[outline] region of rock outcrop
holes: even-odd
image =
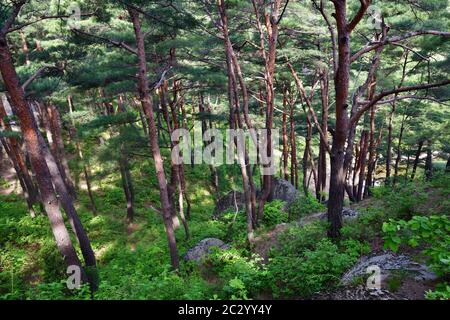
[[[275,199],[285,201],[286,203],[285,209],[287,209],[291,203],[295,200],[298,195],[299,197],[299,191],[289,182],[283,179],[274,178],[273,180],[271,194],[271,198],[275,200]]]
[[[405,298],[391,292],[387,290],[379,289],[376,290],[372,289],[366,289],[364,285],[360,285],[355,287],[349,287],[341,288],[331,291],[326,291],[318,293],[312,296],[312,300],[406,300]]]
[[[436,274],[429,270],[427,266],[411,260],[409,256],[403,254],[399,255],[386,251],[381,254],[371,255],[361,257],[355,265],[348,271],[344,274],[341,280],[342,284],[349,284],[355,277],[367,274],[366,271],[369,266],[378,266],[380,269],[381,281],[386,280],[393,271],[398,270],[410,274],[417,281],[433,280],[437,278]]]
[[[353,219],[358,217],[359,216],[359,212],[348,207],[344,207],[342,211],[342,217],[345,219]]]
[[[343,219],[347,219],[349,220],[357,218],[360,214],[359,212],[348,207],[344,207],[342,211],[342,217]],[[326,220],[327,218],[327,212],[323,212],[319,214],[317,214],[314,216],[321,220]]]
[[[217,219],[220,217],[221,213],[229,209],[236,210],[236,206],[238,210],[243,210],[245,209],[244,200],[244,196],[242,192],[236,191],[233,190],[218,200],[215,208],[213,214],[213,218]]]
[[[286,202],[285,209],[286,211],[289,206],[295,199],[299,194],[299,193],[291,183],[285,180],[277,178],[273,179],[271,196],[272,200],[281,200]],[[221,213],[227,210],[234,210],[238,207],[238,210],[245,210],[244,195],[242,192],[236,191],[233,190],[218,200],[212,216],[216,219],[219,218]],[[259,197],[259,190],[257,190],[257,197]]]
[[[222,240],[215,238],[207,238],[200,241],[193,247],[188,250],[184,256],[185,261],[193,261],[200,262],[202,259],[204,257],[210,253],[212,247],[217,247],[221,249],[227,249],[231,247],[227,244],[225,244]]]

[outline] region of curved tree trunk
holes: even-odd
[[[295,133],[294,111],[294,108],[295,104],[293,100],[294,99],[290,99],[290,112],[289,116],[290,128],[290,145],[291,167],[291,184],[295,186],[296,189],[298,189],[298,170],[297,157]]]
[[[230,119],[229,121],[230,129],[242,129],[243,127],[239,110],[240,108],[236,71],[240,72],[235,60],[233,63],[233,49],[229,39],[228,28],[228,19],[224,1],[220,0],[218,2],[218,7],[221,23],[221,29],[223,36],[225,52],[228,80],[228,95],[230,111]],[[238,159],[241,172],[246,211],[247,221],[247,240],[249,244],[253,243],[254,237],[253,230],[256,223],[256,206],[256,191],[253,187],[252,189],[251,172],[247,150],[244,143],[241,150],[238,150]],[[240,148],[239,146],[237,137],[235,135],[234,139],[234,143],[238,149]],[[245,91],[245,87],[242,81],[239,81],[244,93]]]
[[[182,165],[175,164],[172,159],[171,164],[171,173],[170,182],[168,185],[168,190],[172,203],[175,203],[178,190],[178,205],[179,213],[185,232],[185,236],[187,240],[190,237],[188,225],[184,214],[183,195],[183,189],[181,181],[182,177],[184,180],[184,175],[180,175],[180,168]],[[170,118],[168,109],[167,104],[166,94],[168,89],[167,86],[168,85],[165,79],[160,91],[160,98],[162,113],[166,123],[168,131],[170,136],[172,136],[173,130],[177,129],[178,127],[176,116],[172,108],[171,111],[172,115],[172,119]],[[178,228],[180,224],[175,207],[172,208],[172,217],[174,228]],[[170,145],[171,151],[175,147],[178,142],[176,143],[170,138]]]
[[[40,103],[36,102],[37,109],[38,109],[40,114],[43,126],[45,130],[46,135],[49,146],[56,163],[61,176],[65,184],[70,196],[74,199],[76,199],[76,193],[70,178],[67,176],[68,172],[68,168],[64,168],[62,159],[61,152],[58,150],[59,146],[56,141],[55,132],[54,121],[52,118],[50,109],[47,104],[42,102]]]
[[[372,187],[373,179],[373,175],[375,167],[376,153],[375,129],[375,106],[370,109],[370,120],[369,143],[369,154],[367,170],[366,182],[364,190],[364,198],[367,198],[370,194],[370,188]]]
[[[283,162],[282,160],[283,165],[283,169],[282,176],[287,181],[289,180],[288,165],[288,147],[287,126],[287,92],[285,87],[283,90],[283,103],[282,124],[282,139],[283,147],[282,154]]]

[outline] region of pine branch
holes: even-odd
[[[357,13],[354,18],[353,18],[349,24],[347,24],[347,28],[348,32],[352,32],[354,29],[359,23],[363,17],[369,6],[371,2],[371,0],[360,0],[361,5]]]
[[[57,68],[54,66],[47,65],[40,68],[31,76],[22,84],[22,90],[25,92],[28,86],[45,71],[45,70],[53,68]]]
[[[101,36],[92,34],[82,31],[78,29],[72,29],[71,31],[78,34],[83,35],[90,37],[92,37],[110,44],[117,47],[124,49],[133,54],[137,55],[137,49],[133,48],[122,41],[118,41]]]
[[[14,4],[13,10],[11,14],[5,22],[3,26],[1,27],[0,31],[0,35],[4,37],[7,33],[16,19],[21,9],[26,2],[26,0],[21,0]]]
[[[367,104],[358,111],[350,120],[351,125],[355,124],[365,112],[369,110],[371,107],[375,105],[385,97],[387,96],[404,92],[433,88],[443,86],[450,84],[450,80],[446,80],[438,83],[426,84],[411,86],[403,87],[384,92],[382,92],[376,96]]]
[[[350,62],[352,63],[364,54],[385,45],[398,42],[409,38],[421,35],[435,35],[447,37],[450,37],[450,32],[446,32],[433,30],[420,30],[416,31],[410,32],[400,36],[397,36],[385,39],[385,40],[373,43],[370,43],[356,53],[350,58]]]

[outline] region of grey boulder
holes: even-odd
[[[221,213],[227,210],[231,209],[235,210],[237,206],[238,211],[239,211],[244,209],[244,196],[242,192],[236,191],[233,190],[218,200],[215,208],[213,213],[213,217],[216,219],[219,218]]]
[[[277,178],[273,178],[272,186],[271,195],[272,200],[281,200],[286,202],[284,209],[287,210],[288,208],[300,193],[295,188],[291,183],[285,180]],[[245,208],[244,194],[241,192],[233,190],[218,200],[212,216],[216,219],[220,218],[221,213],[227,210],[235,210],[236,208],[240,211],[244,210]],[[256,195],[258,199],[260,195],[260,190],[257,190]]]
[[[212,247],[217,247],[221,249],[227,249],[231,247],[227,244],[225,244],[222,240],[215,238],[205,238],[197,243],[196,245],[188,250],[184,256],[185,261],[193,261],[200,262],[202,259],[204,257],[210,253]]]
[[[286,208],[288,208],[290,204],[292,204],[296,198],[299,194],[299,192],[290,182],[283,179],[274,178],[272,183],[271,198],[275,200],[275,199],[285,201],[286,203],[285,209]]]
[[[340,281],[344,284],[350,284],[353,279],[358,276],[365,275],[366,271],[369,266],[378,266],[380,269],[382,281],[388,278],[392,271],[397,270],[401,270],[413,275],[415,280],[418,281],[433,280],[437,278],[436,274],[429,270],[427,266],[411,260],[409,256],[401,254],[399,255],[386,251],[381,254],[364,256],[360,258],[352,268],[344,274]]]

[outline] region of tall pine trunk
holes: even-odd
[[[79,139],[77,135],[77,132],[73,116],[74,108],[72,96],[68,96],[69,111],[70,115],[71,122],[71,126],[69,129],[69,133],[73,142],[74,140],[75,142],[79,160],[82,164],[83,168],[83,172],[87,188],[89,200],[90,200],[90,204],[94,217],[96,214],[97,210],[94,198],[93,196],[91,182],[89,165],[88,161],[84,157]]]
[[[68,167],[65,168],[63,165],[63,161],[62,157],[63,151],[59,150],[60,146],[56,141],[56,134],[55,121],[52,117],[51,111],[47,104],[42,102],[40,103],[36,102],[37,108],[39,111],[46,134],[47,140],[49,144],[50,149],[54,158],[61,176],[65,184],[70,196],[74,199],[76,199],[76,193],[70,178],[68,175]],[[67,160],[66,165],[67,167]]]
[[[171,214],[172,206],[170,202],[162,158],[158,142],[158,137],[153,110],[152,100],[148,91],[147,69],[144,36],[141,29],[139,14],[134,8],[128,6],[128,11],[133,25],[137,47],[138,63],[138,89],[142,106],[147,118],[148,123],[149,137],[151,149],[155,165],[156,174],[160,191],[160,196],[164,222],[168,241],[172,267],[177,270],[179,266],[179,259],[177,246],[173,227]]]
[[[293,100],[294,99],[290,99],[290,104],[289,102],[290,108],[289,118],[290,126],[290,141],[291,175],[291,184],[295,186],[296,189],[298,189],[298,170],[296,145],[295,132],[294,110],[295,104]]]
[[[23,153],[18,140],[14,137],[8,138],[0,138],[5,150],[13,164],[24,194],[30,214],[33,218],[36,214],[33,205],[39,202],[39,192],[34,182],[33,181],[26,164],[25,157]],[[2,97],[0,95],[0,124],[5,130],[12,131],[12,128],[6,119],[7,115],[6,111],[3,105]]]
[[[349,122],[347,110],[348,106],[347,102],[349,89],[350,50],[350,32],[347,27],[346,1],[334,1],[335,11],[335,17],[337,25],[338,59],[338,68],[336,72],[334,80],[335,84],[335,112],[336,122],[330,157],[331,163],[328,209],[327,216],[330,227],[327,234],[332,238],[338,238],[340,235],[340,230],[342,226],[342,213],[344,198],[344,193],[345,175],[344,167],[345,147],[348,134]]]
[[[386,154],[386,159],[385,163],[386,169],[385,184],[390,186],[391,182],[391,172],[392,152],[392,135],[393,127],[392,122],[393,124],[393,118],[395,110],[395,101],[394,103],[391,112],[389,116],[387,141]]]
[[[365,180],[366,162],[368,148],[368,144],[369,136],[366,130],[363,130],[361,136],[361,141],[359,159],[359,175],[357,193],[356,197],[356,201],[361,201],[363,197],[364,184]]]
[[[283,93],[283,103],[282,124],[282,142],[283,146],[282,155],[283,170],[282,175],[287,182],[289,180],[288,165],[288,146],[287,125],[287,92],[286,88],[284,88]]]
[[[47,106],[52,132],[54,143],[55,141],[57,158],[61,165],[62,169],[64,173],[64,180],[69,191],[72,196],[76,199],[76,193],[74,184],[72,180],[68,163],[67,157],[65,151],[64,143],[62,133],[62,123],[60,114],[58,110],[55,105],[50,102]]]
[[[370,120],[369,143],[369,154],[367,170],[366,182],[364,190],[364,198],[367,198],[370,194],[370,188],[372,187],[374,170],[375,170],[376,154],[375,130],[375,105],[370,110]]]
[[[411,180],[413,180],[415,176],[418,165],[420,159],[420,155],[422,151],[422,149],[424,142],[423,140],[420,140],[418,144],[418,147],[416,153],[411,176]]]
[[[427,148],[426,153],[427,151],[427,155],[425,165],[425,176],[426,180],[431,180],[433,173],[432,154],[432,146],[430,142],[428,142]]]
[[[325,197],[324,193],[326,189],[327,171],[327,151],[325,143],[321,138],[320,140],[319,148],[319,152],[318,175],[318,182],[316,192],[316,196],[319,201],[324,201]],[[323,134],[325,139],[328,139],[328,119],[329,95],[328,91],[329,86],[328,79],[328,73],[327,69],[323,69],[321,75],[322,77],[320,81],[321,99],[322,108],[321,119],[321,125]]]
[[[14,112],[20,121],[21,130],[33,169],[35,173],[44,207],[50,222],[51,228],[58,248],[67,266],[73,265],[77,266],[82,270],[82,266],[73,245],[68,232],[65,226],[64,221],[54,189],[51,176],[44,157],[44,149],[47,148],[42,142],[43,138],[39,139],[40,134],[33,116],[27,103],[12,61],[11,54],[8,47],[6,38],[3,34],[0,38],[0,71],[3,78],[6,89],[9,93],[11,100]],[[86,277],[84,272],[82,272],[84,281],[86,281]]]
[[[405,123],[406,117],[403,117],[400,130],[397,147],[396,154],[396,158],[394,166],[394,176],[393,183],[394,185],[397,183],[398,177],[399,166],[401,158],[401,154],[402,140],[405,127]]]
[[[228,29],[228,18],[226,12],[224,0],[218,0],[218,9],[221,21],[221,30],[223,35],[228,79],[228,94],[230,113],[229,123],[230,129],[243,129],[242,120],[240,114],[240,107],[239,98],[235,68],[237,69],[237,64],[233,62],[233,49],[229,38]],[[238,150],[238,159],[241,172],[247,220],[247,239],[249,244],[253,243],[254,237],[253,230],[256,223],[256,206],[255,208],[256,200],[256,193],[253,187],[252,189],[251,169],[248,160],[247,150],[244,143],[242,146],[242,150]],[[234,137],[234,143],[238,148],[238,142],[237,137]],[[241,80],[241,88],[243,84]]]
[[[133,183],[131,175],[130,170],[129,158],[124,143],[121,143],[119,149],[119,169],[121,173],[121,177],[122,185],[127,204],[127,223],[130,224],[133,222],[135,213],[134,209],[135,195]],[[118,104],[117,113],[126,112],[122,95],[119,95],[118,100]],[[126,130],[127,125],[125,124],[121,127]]]
[[[176,164],[172,158],[171,163],[171,173],[170,182],[168,186],[168,190],[172,203],[178,202],[178,211],[184,228],[185,234],[185,238],[189,239],[190,235],[188,226],[184,212],[183,197],[184,196],[183,191],[181,179],[184,179],[184,175],[180,175],[180,169],[181,165]],[[166,79],[160,89],[160,100],[162,111],[163,116],[165,120],[169,134],[171,137],[174,130],[178,128],[178,124],[177,122],[176,115],[171,108],[172,119],[171,119],[167,105],[167,98],[166,96],[168,88],[167,87],[168,85]],[[174,227],[177,228],[179,227],[179,221],[176,210],[175,205],[172,208],[172,218]],[[171,151],[176,146],[175,142],[170,138],[170,145]],[[178,190],[178,200],[176,198]]]

